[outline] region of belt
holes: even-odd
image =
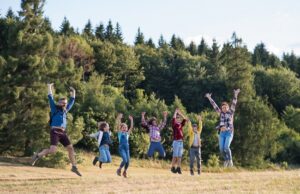
[[[197,149],[201,147],[199,146],[193,146],[192,144],[191,148],[197,148]]]

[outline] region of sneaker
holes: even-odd
[[[230,160],[228,162],[228,167],[233,167],[233,162],[234,161]]]
[[[99,159],[97,156],[96,156],[93,161],[94,162],[92,162],[94,166],[95,166]]]
[[[100,160],[99,164],[99,168],[102,168],[103,161],[102,163]]]
[[[127,178],[127,174],[125,170],[123,173],[123,177],[126,178]]]
[[[171,170],[172,173],[176,173],[177,172],[175,168],[176,167],[172,167]]]
[[[32,157],[32,166],[36,165],[35,164],[40,158],[38,155],[38,153],[34,153],[34,155]]]
[[[178,174],[182,174],[181,169],[180,167],[177,167],[176,171]]]
[[[198,175],[202,174],[201,173],[201,170],[199,168],[197,171]]]
[[[82,176],[80,172],[78,170],[76,166],[72,166],[72,167],[71,171],[78,175],[78,176]]]
[[[226,162],[225,160],[223,166],[226,167],[228,167],[228,162],[230,162],[226,160]]]
[[[119,169],[121,168],[117,169],[117,175],[120,176],[121,176],[121,169]]]
[[[193,177],[194,173],[194,172],[191,168],[190,173]]]

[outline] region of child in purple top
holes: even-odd
[[[165,111],[164,113],[163,111],[164,120],[158,125],[155,117],[152,118],[148,121],[145,120],[145,112],[142,112],[142,117],[141,124],[142,122],[142,127],[146,128],[149,133],[150,139],[150,144],[149,148],[148,153],[147,152],[148,157],[153,157],[154,152],[156,151],[160,152],[159,153],[160,158],[164,158],[166,154],[165,155],[165,151],[161,143],[161,140],[160,131],[165,127],[168,113]]]

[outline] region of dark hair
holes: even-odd
[[[225,105],[229,106],[229,104],[225,101],[224,100],[221,104],[221,107]]]
[[[148,122],[149,125],[152,125],[154,123],[152,122],[158,120],[154,117],[152,117]]]
[[[108,123],[106,122],[99,122],[98,124],[99,130],[104,131],[104,128],[108,126]]]

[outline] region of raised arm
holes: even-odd
[[[198,129],[197,129],[199,134],[201,134],[203,126],[201,114],[200,116],[199,114],[198,119]]]
[[[163,129],[166,125],[168,112],[166,111],[163,112],[163,117],[164,117],[162,122],[158,125],[159,130]]]
[[[130,122],[130,128],[128,129],[128,133],[131,133],[132,130],[134,125],[133,118],[130,114],[129,118]]]
[[[185,117],[187,116],[183,116],[185,115],[181,112],[182,111],[178,109],[177,113],[184,119],[182,120],[181,125],[184,126],[185,124],[188,119]]]
[[[48,97],[50,106],[51,112],[54,112],[56,110],[56,106],[53,98],[53,94],[52,89],[53,83],[49,83],[51,84],[47,84],[48,88]]]
[[[234,96],[232,101],[231,106],[230,108],[232,112],[235,112],[235,109],[236,107],[238,94],[240,93],[240,89],[236,89],[235,91],[234,89]]]
[[[207,93],[205,96],[207,99],[208,97],[208,99],[215,110],[216,112],[221,113],[221,111],[217,104],[215,102],[211,97],[212,94],[211,93]]]
[[[119,131],[121,126],[121,119],[123,118],[123,114],[121,113],[120,112],[117,116],[115,126],[115,131]]]
[[[72,107],[74,105],[75,99],[75,89],[72,87],[70,87],[70,99],[67,105],[66,110],[69,111]]]
[[[141,115],[141,123],[142,127],[147,128],[148,128],[148,124],[145,119],[145,116],[146,112],[142,112]]]

